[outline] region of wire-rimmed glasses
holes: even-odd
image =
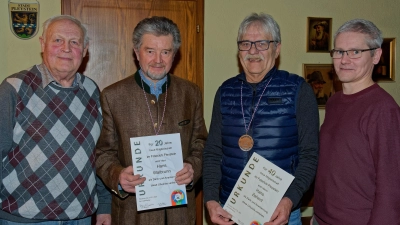
[[[369,49],[362,49],[346,50],[340,50],[332,49],[330,52],[330,54],[333,59],[339,59],[343,57],[344,55],[345,52],[350,59],[360,58],[362,54],[362,52],[368,51],[371,51],[376,49],[378,48],[371,48]]]

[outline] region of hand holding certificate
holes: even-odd
[[[176,173],[183,168],[182,152],[181,145],[180,136],[180,133],[171,134],[131,138],[132,161],[135,173],[147,178],[143,184],[136,186],[136,195],[137,211],[187,204],[186,187],[185,185],[178,185],[175,181]]]
[[[262,156],[254,152],[240,176],[224,206],[224,210],[225,210],[232,215],[232,220],[240,225],[255,224],[262,224],[270,220],[271,216],[294,178],[293,176],[262,157]]]

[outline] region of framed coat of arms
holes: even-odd
[[[10,28],[12,33],[17,37],[24,40],[30,39],[36,35],[39,29],[38,24],[39,26],[39,2],[36,0],[31,3],[21,3],[13,2],[9,0],[9,10]]]

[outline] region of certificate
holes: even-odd
[[[180,134],[178,133],[171,134],[130,138],[134,173],[147,178],[143,184],[136,186],[136,193],[137,211],[187,204],[186,187],[185,185],[178,185],[175,181],[176,173],[183,168],[182,152]]]
[[[275,165],[258,154],[254,152],[241,174],[232,191],[223,208],[232,215],[232,220],[241,225],[255,225],[262,224],[269,221],[274,211],[294,178],[293,176]]]

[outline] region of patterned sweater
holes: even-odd
[[[0,94],[1,116],[0,121],[1,133],[0,137],[1,171],[0,178],[1,182],[0,193],[1,208],[0,217],[9,220],[21,222],[27,219],[36,220],[67,220],[83,218],[92,215],[98,207],[98,197],[96,193],[95,157],[94,150],[102,125],[102,118],[99,100],[99,91],[97,86],[91,79],[77,73],[74,85],[69,88],[64,88],[51,80],[46,67],[42,64],[20,72],[6,78],[0,86]]]

